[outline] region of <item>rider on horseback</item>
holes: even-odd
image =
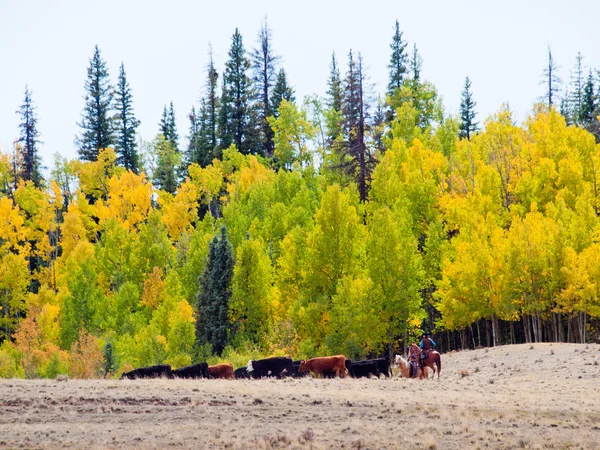
[[[428,354],[433,350],[436,345],[436,343],[431,339],[427,333],[423,333],[421,342],[419,346],[421,350],[420,355],[420,366],[423,367],[424,365],[424,361]]]

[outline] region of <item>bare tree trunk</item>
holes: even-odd
[[[515,345],[515,337],[514,322],[512,321],[510,321],[510,328],[511,344]]]
[[[478,345],[481,346],[481,337],[480,324],[480,320],[478,320],[477,323],[478,342]]]
[[[528,319],[526,314],[523,314],[522,318],[523,328],[525,336],[526,343],[530,343],[531,341],[531,339],[528,326]]]
[[[494,347],[498,345],[499,345],[499,330],[498,319],[497,317],[493,312],[491,316],[492,330],[492,335],[493,345]]]

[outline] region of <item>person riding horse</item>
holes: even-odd
[[[419,346],[421,350],[419,354],[420,366],[423,367],[424,365],[424,361],[428,354],[433,350],[436,345],[436,343],[431,339],[427,333],[422,334],[422,339]]]

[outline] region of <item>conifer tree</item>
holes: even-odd
[[[226,227],[221,227],[220,236],[215,236],[210,245],[205,268],[199,279],[198,303],[197,308],[198,314],[196,320],[196,336],[199,347],[210,343],[213,353],[220,355],[227,344],[230,325],[229,320],[229,302],[232,292],[232,282],[234,266],[234,256],[232,247],[227,237]]]
[[[383,100],[380,98],[378,98],[377,107],[373,116],[373,130],[372,134],[373,142],[375,149],[381,152],[385,151],[383,140],[385,129],[385,112],[383,106]]]
[[[366,77],[364,72],[362,58],[359,53],[357,62],[351,49],[349,55],[348,70],[344,85],[344,97],[342,109],[344,142],[340,142],[338,150],[341,156],[339,168],[356,180],[361,202],[367,201],[371,174],[374,167],[375,162],[366,144],[366,139],[368,112],[368,104],[365,93],[365,81]]]
[[[583,89],[583,95],[581,108],[580,115],[580,120],[582,125],[587,126],[594,122],[594,115],[596,111],[597,107],[596,99],[596,95],[594,91],[594,81],[591,69],[590,70],[588,76]]]
[[[136,134],[136,130],[140,123],[136,118],[134,114],[131,89],[126,77],[126,73],[122,62],[120,69],[115,98],[115,108],[116,112],[115,119],[115,148],[117,155],[117,164],[118,164],[135,173],[139,172],[139,158],[137,150]]]
[[[17,112],[21,119],[18,127],[21,129],[18,141],[21,145],[18,149],[21,154],[14,161],[18,161],[20,166],[17,170],[18,176],[25,181],[32,181],[37,188],[41,188],[44,182],[41,172],[41,158],[38,152],[39,138],[40,134],[37,128],[37,116],[31,96],[31,92],[26,85],[24,101]]]
[[[181,167],[181,154],[175,149],[170,141],[166,140],[162,134],[159,134],[150,145],[149,153],[152,160],[151,164],[152,168],[152,180],[154,185],[158,188],[172,194],[176,192],[178,184]]]
[[[460,113],[461,121],[459,129],[459,137],[470,140],[471,135],[477,131],[478,127],[478,123],[474,121],[476,114],[474,108],[477,104],[473,99],[471,89],[471,81],[467,75],[465,82],[464,89],[461,95]]]
[[[218,112],[219,103],[218,105],[217,89],[218,73],[214,66],[212,47],[210,47],[209,54],[210,56],[207,74],[207,81],[206,86],[207,92],[203,110],[205,118],[203,121],[208,148],[214,153],[217,148],[218,143],[217,138]],[[214,157],[218,155],[210,155]]]
[[[550,107],[555,103],[556,99],[556,93],[558,93],[560,88],[559,86],[561,81],[557,74],[558,68],[553,58],[552,53],[550,47],[548,47],[548,63],[547,67],[543,70],[543,80],[539,83],[545,85],[545,92],[542,98],[548,105]]]
[[[422,68],[423,61],[421,57],[416,44],[413,44],[413,52],[410,59],[411,78],[413,85],[418,85],[420,82],[420,76]]]
[[[392,95],[395,90],[401,87],[406,75],[408,58],[406,51],[407,42],[403,40],[402,35],[404,34],[400,31],[398,19],[395,23],[395,29],[391,44],[390,45],[391,51],[390,64],[388,65],[389,71],[388,94]]]
[[[278,117],[278,110],[281,103],[284,99],[291,103],[295,103],[295,94],[293,89],[288,83],[286,73],[284,69],[281,67],[277,75],[277,79],[271,96],[271,110],[273,116]]]
[[[251,55],[254,79],[257,87],[259,116],[261,131],[261,138],[264,154],[269,157],[273,157],[274,145],[273,139],[274,135],[267,119],[273,115],[272,103],[270,98],[272,90],[276,80],[276,64],[279,58],[274,52],[272,44],[272,35],[265,19],[259,32],[258,39],[259,47],[254,49]]]
[[[200,148],[200,142],[202,138],[201,131],[201,126],[200,124],[201,120],[196,111],[195,107],[193,107],[188,116],[190,123],[188,143],[188,147],[185,153],[185,163],[187,167],[192,163],[198,163]]]
[[[581,116],[581,112],[583,104],[585,82],[583,72],[583,64],[582,66],[583,57],[579,51],[576,57],[576,62],[573,70],[571,74],[571,91],[569,100],[571,104],[570,109],[572,113],[572,119],[575,124],[582,124]]]
[[[95,161],[100,150],[114,145],[114,140],[110,115],[113,95],[108,72],[105,61],[102,59],[99,47],[96,44],[93,56],[89,63],[87,79],[85,83],[85,104],[81,121],[78,125],[82,129],[81,133],[75,140],[80,158],[87,161]]]
[[[330,73],[328,81],[328,86],[326,102],[327,108],[326,114],[327,136],[327,143],[330,148],[336,139],[342,131],[341,121],[342,113],[343,90],[340,73],[335,55],[333,52],[330,67]]]
[[[254,94],[250,80],[247,73],[250,68],[250,62],[246,55],[241,34],[240,34],[237,27],[232,37],[232,43],[228,54],[229,58],[226,64],[224,73],[219,123],[220,146],[227,149],[232,143],[236,145],[239,151],[243,153],[256,153],[259,145],[256,127],[257,117],[254,105],[252,101]]]

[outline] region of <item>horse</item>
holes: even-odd
[[[418,360],[423,362],[423,366],[431,368],[433,372],[433,376],[435,379],[436,367],[437,366],[438,381],[439,380],[441,369],[441,358],[439,352],[431,350],[422,361],[420,358],[421,348],[416,344],[414,343],[409,346],[409,355],[414,355]]]
[[[399,369],[402,377],[407,378],[411,378],[410,373],[410,363],[401,356],[396,354],[395,360],[395,364]],[[421,379],[428,378],[428,368],[426,367],[420,368],[422,367],[417,366],[417,378]]]

